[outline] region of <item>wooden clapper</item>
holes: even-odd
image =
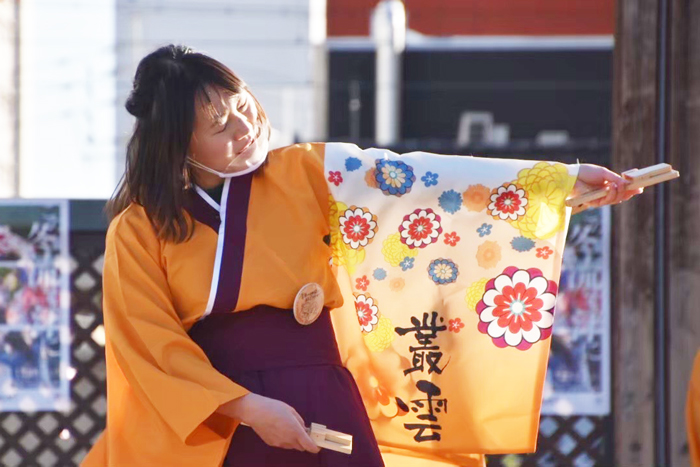
[[[352,451],[352,436],[350,435],[328,429],[323,425],[312,423],[307,431],[312,439],[318,447],[332,450],[350,455]]]
[[[630,190],[650,186],[677,178],[679,177],[679,172],[673,169],[671,165],[663,163],[641,169],[633,169],[621,174],[631,182],[625,189]],[[566,205],[574,208],[575,212],[583,207],[584,204],[604,197],[608,194],[608,190],[604,189],[597,189],[569,199],[566,201]]]
[[[317,446],[323,448],[343,453],[348,455],[352,453],[352,436],[347,434],[327,429],[323,424],[312,423],[310,427],[305,427],[306,431]],[[241,423],[242,426],[250,427],[251,426],[245,423]]]

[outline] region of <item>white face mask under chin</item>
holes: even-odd
[[[261,134],[254,144],[254,147],[252,151],[248,150],[241,154],[237,155],[229,165],[233,164],[245,153],[248,152],[247,159],[253,161],[257,161],[253,165],[248,167],[245,169],[231,173],[223,173],[206,166],[188,156],[187,161],[190,165],[225,179],[245,175],[255,170],[262,165],[266,158],[269,146],[268,137],[266,134]]]

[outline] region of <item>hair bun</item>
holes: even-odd
[[[133,116],[137,118],[141,118],[145,116],[148,112],[148,106],[143,104],[143,99],[139,99],[138,93],[137,93],[135,88],[131,93],[125,104],[126,110]]]
[[[142,118],[148,115],[153,105],[155,91],[160,83],[176,70],[182,66],[180,62],[185,55],[192,53],[192,49],[185,46],[168,45],[160,48],[143,58],[137,68],[134,79],[133,88],[125,104],[126,110],[136,118]]]

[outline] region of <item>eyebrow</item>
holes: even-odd
[[[213,128],[220,124],[228,118],[230,111],[228,107],[225,107],[224,114],[219,116],[210,99],[210,106],[214,111],[215,115],[219,118],[215,118],[210,127]],[[241,93],[237,93],[229,97],[236,100],[236,105],[238,105],[241,100],[245,98]]]
[[[213,128],[225,121],[228,117],[229,113],[230,113],[228,109],[226,109],[225,113],[222,115],[214,119],[210,127],[211,128]]]

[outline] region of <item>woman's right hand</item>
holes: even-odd
[[[252,393],[233,400],[223,405],[221,412],[251,427],[267,445],[274,447],[319,453],[320,449],[306,432],[304,421],[294,408],[284,402]]]

